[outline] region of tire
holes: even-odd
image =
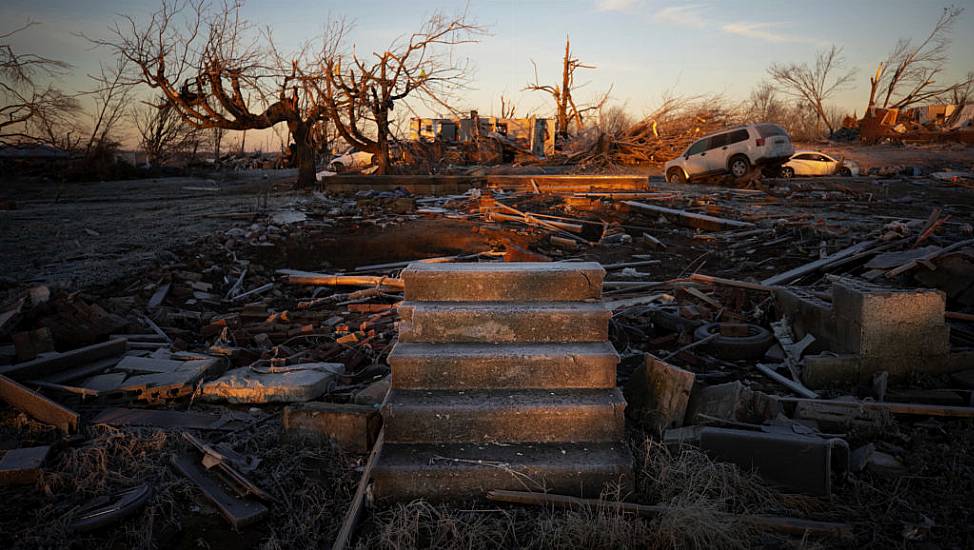
[[[748,324],[748,335],[742,337],[719,335],[720,328],[721,323],[708,323],[697,328],[694,334],[698,341],[718,333],[718,336],[704,346],[718,357],[729,360],[758,360],[762,358],[774,342],[774,337],[768,330],[756,325]]]
[[[728,165],[728,172],[736,178],[744,177],[749,171],[751,166],[748,158],[743,155],[736,155],[729,160]]]
[[[847,167],[842,167],[837,170],[836,174],[841,177],[851,177],[852,175],[851,170]]]
[[[780,170],[780,176],[783,178],[789,179],[794,177],[794,169],[787,166],[783,166]]]
[[[330,165],[330,169],[334,172],[339,174],[343,173],[345,168],[343,164],[339,162],[335,162]]]
[[[687,179],[682,169],[676,168],[672,168],[667,175],[667,180],[669,183],[682,184],[686,183]]]

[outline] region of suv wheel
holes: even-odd
[[[738,155],[731,158],[728,165],[729,172],[736,178],[740,178],[746,175],[750,169],[750,163],[747,157],[742,155]]]
[[[782,178],[790,178],[794,177],[794,171],[793,167],[783,166],[780,171],[780,174]]]
[[[678,168],[673,168],[667,175],[667,181],[670,183],[674,183],[679,184],[686,183],[686,177],[683,171]]]

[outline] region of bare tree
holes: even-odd
[[[422,28],[405,39],[396,40],[384,52],[373,52],[371,61],[354,52],[344,55],[324,53],[317,73],[325,75],[324,86],[317,89],[338,135],[350,145],[367,152],[373,153],[378,173],[388,173],[390,169],[389,146],[391,114],[397,102],[402,102],[411,97],[430,105],[437,105],[451,111],[449,100],[454,92],[464,86],[468,78],[468,68],[465,61],[453,55],[453,47],[474,42],[483,29],[467,21],[465,16],[448,17],[433,15]],[[330,52],[338,52],[345,25],[340,25],[343,31],[335,34]],[[367,128],[370,124],[375,133],[370,136]]]
[[[35,22],[29,22],[19,28],[0,34],[0,144],[9,144],[25,142],[44,142],[59,146],[65,145],[59,131],[70,123],[80,108],[78,101],[73,97],[67,95],[52,84],[43,85],[38,81],[42,78],[56,78],[62,76],[71,66],[63,62],[28,53],[18,53],[7,41],[14,35],[34,26]]]
[[[769,76],[781,92],[806,102],[814,109],[818,117],[827,127],[830,134],[834,133],[835,128],[829,117],[826,106],[827,100],[837,91],[848,85],[855,74],[855,70],[843,71],[844,61],[841,48],[834,45],[829,49],[818,52],[814,66],[810,67],[807,63],[783,65],[775,64],[768,69]]]
[[[777,96],[777,91],[772,83],[765,81],[757,85],[751,92],[749,98],[744,102],[742,115],[747,122],[768,122],[782,124],[786,122],[787,105]]]
[[[867,115],[872,114],[881,95],[883,108],[903,109],[933,99],[951,97],[955,90],[964,88],[974,82],[974,75],[969,74],[959,82],[943,85],[937,85],[937,80],[946,67],[951,41],[951,36],[954,24],[963,12],[962,8],[949,7],[945,8],[929,34],[920,42],[915,45],[911,39],[900,39],[884,61],[880,63],[875,73],[870,79],[870,92],[867,110]]]
[[[161,166],[178,154],[199,146],[199,135],[201,131],[186,123],[173,106],[162,97],[157,103],[145,102],[143,108],[132,111],[133,123],[138,133],[139,144],[151,166]]]
[[[99,75],[88,75],[97,87],[86,94],[92,96],[94,103],[94,109],[91,116],[91,123],[84,149],[86,156],[105,154],[119,144],[118,128],[127,112],[132,87],[126,78],[126,69],[129,62],[124,58],[118,58],[114,66],[100,65]]]
[[[276,51],[268,33],[258,33],[241,15],[239,2],[209,4],[206,0],[192,0],[187,4],[164,0],[161,7],[143,24],[127,16],[114,24],[109,40],[91,39],[95,43],[109,48],[119,57],[131,62],[138,70],[137,80],[160,92],[185,122],[199,129],[241,130],[264,129],[280,123],[286,124],[294,141],[299,169],[298,184],[308,186],[315,182],[315,153],[311,142],[312,128],[326,116],[325,110],[308,81],[311,71],[299,66],[304,58],[301,52],[294,55],[287,67],[282,70],[283,63],[273,63]]]
[[[576,128],[582,129],[584,116],[591,112],[597,113],[605,104],[609,98],[611,88],[594,101],[579,108],[575,102],[573,94],[577,87],[575,83],[575,71],[579,69],[596,69],[591,65],[587,65],[572,56],[570,44],[570,38],[566,36],[565,51],[562,66],[562,80],[561,85],[542,85],[538,76],[536,63],[532,60],[535,77],[534,82],[527,85],[524,89],[528,91],[540,91],[550,94],[555,102],[556,124],[556,132],[563,137],[568,137],[570,122],[575,122]]]

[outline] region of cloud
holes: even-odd
[[[657,22],[673,24],[686,27],[699,28],[705,28],[708,24],[701,12],[707,6],[699,5],[687,5],[683,6],[672,6],[666,7],[658,11],[654,17]]]
[[[598,0],[596,4],[596,8],[598,11],[611,12],[615,11],[620,12],[626,11],[634,6],[638,0]]]
[[[738,21],[725,24],[720,29],[727,33],[760,40],[773,43],[818,43],[819,41],[813,39],[792,34],[784,34],[771,30],[785,26],[785,24],[778,22],[754,22]]]

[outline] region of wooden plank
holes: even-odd
[[[32,417],[44,423],[52,425],[65,432],[69,433],[77,430],[79,419],[79,415],[75,412],[24,386],[10,378],[0,375],[0,398],[11,406],[25,412]]]
[[[355,494],[343,521],[342,526],[331,550],[344,550],[351,540],[351,536],[360,519],[365,500],[372,469],[377,461],[384,441],[384,427],[379,433],[361,477]]]
[[[115,366],[123,357],[112,357],[103,359],[84,365],[63,370],[43,378],[42,380],[46,382],[58,384],[63,384],[98,374],[107,369]]]
[[[697,282],[713,285],[727,286],[752,290],[768,292],[773,290],[771,287],[761,284],[723,278],[694,273],[689,276],[690,280]]]
[[[847,407],[855,407],[870,410],[884,410],[893,414],[927,416],[970,418],[974,417],[974,407],[940,405],[911,403],[829,400],[800,398],[778,397],[780,402],[801,403],[808,402]]]
[[[176,428],[214,430],[231,429],[218,427],[222,425],[222,417],[208,414],[168,410],[135,409],[123,408],[107,408],[99,413],[91,422],[95,424],[102,424],[112,426],[146,426],[166,428]]]
[[[239,498],[227,492],[220,483],[210,477],[191,455],[185,454],[173,458],[173,465],[178,470],[198,487],[201,491],[217,508],[236,529],[252,524],[264,518],[268,512],[268,508],[261,503],[256,501]]]
[[[767,286],[771,286],[787,284],[800,277],[827,267],[832,264],[851,256],[864,252],[875,244],[875,240],[867,240],[853,245],[826,257],[797,267],[787,271],[768,278],[762,281],[761,284]]]
[[[671,507],[659,505],[647,505],[616,501],[583,498],[545,493],[537,493],[522,491],[492,490],[487,492],[487,497],[490,501],[530,505],[547,505],[560,508],[579,509],[611,509],[647,517],[654,517],[660,514],[672,511]],[[825,522],[785,517],[749,515],[719,514],[727,518],[736,518],[757,528],[776,532],[802,535],[807,533],[822,536],[847,537],[852,534],[851,526],[846,523]]]
[[[39,379],[60,371],[109,357],[123,354],[127,348],[127,341],[123,339],[117,339],[104,342],[45,357],[22,363],[0,367],[0,375],[8,376],[17,379]]]
[[[731,228],[747,228],[756,226],[752,223],[716,217],[704,214],[695,213],[687,211],[642,203],[634,201],[623,201],[623,204],[642,210],[661,214],[665,216],[673,217],[675,223],[689,227],[714,231],[719,231]]]

